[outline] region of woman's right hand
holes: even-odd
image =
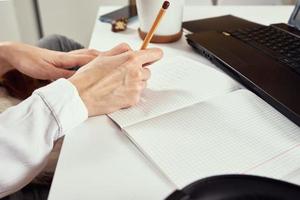
[[[146,87],[146,83],[150,76],[150,71],[148,67],[143,67],[147,64],[152,63],[160,59],[163,54],[161,50],[156,48],[138,51],[132,51],[130,50],[117,55],[102,55],[92,61],[78,70],[69,80],[77,89],[88,111],[89,116],[93,116],[111,113],[120,109],[132,106],[138,103],[139,101],[142,90]]]

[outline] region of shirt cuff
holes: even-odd
[[[65,132],[70,130],[85,121],[88,117],[88,112],[85,105],[81,99],[77,90],[72,83],[65,79],[60,79],[44,87],[37,90],[32,93],[40,96],[50,110],[59,127],[58,134],[56,138],[57,139],[65,134]]]

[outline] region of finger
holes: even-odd
[[[52,66],[51,70],[48,70],[49,77],[46,79],[52,80],[56,80],[60,78],[68,78],[72,76],[75,72],[75,71],[68,70],[64,69],[61,69],[53,67]]]
[[[81,66],[85,65],[90,62],[94,59],[96,58],[96,57],[92,55],[76,54],[75,54],[62,53],[57,56],[56,57],[54,61],[54,65],[59,68],[71,68],[77,66]]]
[[[149,80],[151,76],[151,71],[147,68],[143,68],[142,71],[142,80],[145,81]]]
[[[147,88],[147,81],[142,81],[141,84],[141,88],[143,89]]]
[[[96,57],[100,55],[101,53],[101,52],[95,49],[80,49],[76,50],[68,52],[68,54],[75,54],[79,55],[77,54],[81,55],[79,54],[88,55],[94,56]]]
[[[110,50],[102,53],[102,55],[107,56],[113,56],[118,55],[124,53],[128,51],[132,51],[131,47],[127,44],[125,43],[124,43],[117,45],[117,46]]]
[[[94,60],[97,62],[106,63],[111,66],[109,67],[111,68],[117,68],[123,64],[128,63],[133,64],[129,62],[134,60],[130,60],[130,58],[132,58],[136,57],[134,52],[130,50],[129,50],[126,52],[120,53],[121,51],[118,52],[119,54],[112,56],[100,56]],[[135,67],[137,65],[141,66],[137,63],[135,63]]]
[[[144,65],[148,63],[152,63],[157,61],[162,58],[163,54],[163,51],[161,49],[157,48],[149,48],[149,49],[137,51],[135,52],[138,60],[140,61],[142,65]]]

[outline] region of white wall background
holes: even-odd
[[[47,35],[56,33],[65,35],[78,41],[85,45],[89,43],[90,36],[94,25],[98,8],[105,5],[124,5],[128,3],[128,0],[38,0],[44,34]],[[34,7],[33,0],[0,0],[0,24],[1,28],[0,35],[0,41],[9,40],[20,40],[27,43],[34,44],[38,39],[39,35],[37,26],[36,15],[34,12]],[[293,3],[297,0],[219,0],[220,5],[269,5]],[[211,0],[186,0],[187,4],[192,5],[211,5]]]
[[[1,29],[0,34],[0,41],[8,41],[6,40],[15,41],[21,41],[32,44],[38,40],[38,31],[34,9],[32,0],[0,0],[0,25]]]
[[[9,0],[0,0],[0,28],[1,26],[0,35],[0,41],[12,40],[19,41],[20,39],[19,29],[17,24],[17,20],[16,17],[13,3]]]
[[[44,34],[47,35],[57,33],[65,35],[78,41],[85,45],[88,45],[91,34],[96,17],[99,6],[110,5],[124,5],[128,4],[128,0],[88,0],[90,1],[82,0],[38,0],[41,13],[41,17],[44,31]],[[211,0],[188,0],[188,3],[197,4],[202,4],[211,5]]]
[[[37,41],[39,37],[37,24],[35,11],[32,0],[9,0],[12,1],[15,9],[15,12],[19,29],[20,33],[21,40],[24,42],[32,44],[36,42]]]
[[[116,1],[102,0],[38,0],[40,9],[41,17],[44,33],[46,35],[57,33],[67,36],[78,41],[84,45],[88,45],[89,41],[98,10],[100,5],[109,4],[119,5],[128,3],[128,0],[120,0]]]

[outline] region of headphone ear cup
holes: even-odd
[[[257,199],[266,200],[294,200],[300,198],[300,186],[285,182],[273,179],[262,177],[246,175],[223,175],[219,176],[215,176],[199,180],[187,186],[182,190],[178,191],[178,190],[165,199],[168,200],[233,200],[259,200]]]
[[[190,200],[190,199],[189,195],[185,194],[184,192],[180,190],[177,190],[174,192],[164,200]]]

